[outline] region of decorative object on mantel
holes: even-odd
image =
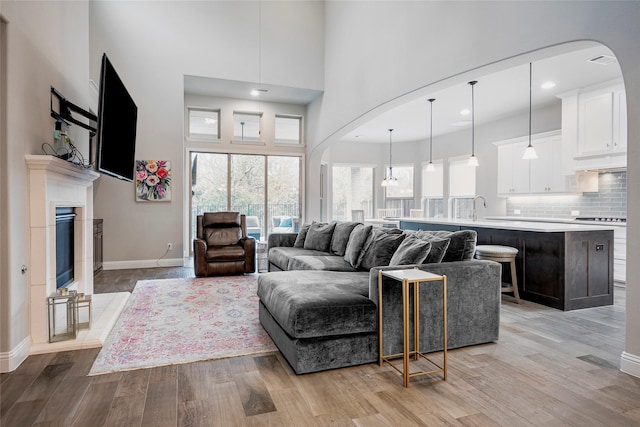
[[[138,281],[126,307],[113,328],[96,359],[89,375],[95,375],[114,372],[224,358],[275,351],[277,348],[267,333],[261,326],[258,319],[257,275],[213,277],[209,278],[186,278]]]
[[[394,129],[388,129],[389,133],[389,164],[388,175],[382,180],[381,186],[385,187],[390,186],[397,186],[398,184],[397,178],[393,176],[392,159],[392,133]]]
[[[523,154],[522,159],[527,160],[532,160],[538,158],[536,151],[532,144],[532,64],[530,61],[529,66],[529,118],[528,145],[525,150]]]
[[[171,201],[171,162],[164,160],[136,160],[136,201]]]
[[[433,123],[433,103],[436,99],[432,98],[428,100],[430,103],[430,126],[429,149],[429,162],[426,168],[427,173],[428,172],[434,172],[435,168],[432,161],[432,145]]]
[[[480,165],[475,154],[475,117],[474,94],[474,87],[477,83],[477,81],[471,81],[467,83],[471,86],[471,122],[472,126],[471,133],[471,138],[472,148],[471,155],[468,162],[470,166],[476,167]]]

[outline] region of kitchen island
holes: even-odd
[[[478,237],[478,244],[489,244],[515,247],[519,251],[516,260],[518,287],[521,298],[563,310],[571,310],[613,304],[613,260],[614,230],[612,226],[524,221],[442,219],[398,218],[400,228],[408,230],[441,230],[454,231],[466,229],[476,230]],[[509,270],[503,271],[503,279],[510,278]]]

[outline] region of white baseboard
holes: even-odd
[[[21,341],[15,348],[8,352],[4,352],[0,353],[0,373],[10,372],[16,369],[28,356],[31,343],[31,338],[32,337],[28,336]]]
[[[143,268],[172,267],[183,267],[189,265],[189,258],[176,258],[172,259],[144,260],[118,261],[103,262],[103,269],[107,270],[138,269]]]
[[[635,355],[625,352],[623,352],[621,356],[620,370],[626,373],[636,377],[640,378],[640,356]]]

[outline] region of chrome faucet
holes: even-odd
[[[483,196],[479,195],[478,195],[474,197],[473,202],[472,220],[475,221],[477,221],[477,215],[476,202],[478,199],[482,199],[483,203],[483,205],[485,208],[487,207],[485,198]]]

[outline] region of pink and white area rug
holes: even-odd
[[[98,355],[89,374],[94,375],[128,370],[261,353],[277,350],[271,339],[259,323],[258,317],[257,276],[232,276],[215,278],[187,278],[138,281],[127,305]]]

